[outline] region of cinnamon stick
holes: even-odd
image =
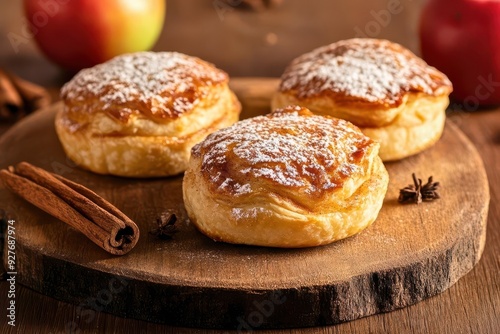
[[[11,167],[0,171],[0,178],[9,189],[34,205],[78,230],[103,249],[114,255],[124,255],[134,247],[138,240],[140,232],[136,224],[110,203],[89,189],[58,175],[49,172],[25,162],[21,162],[15,168]]]
[[[23,100],[12,82],[5,72],[0,69],[0,119],[11,119],[16,110],[20,108],[23,104]]]
[[[6,72],[0,69],[0,120],[6,120],[10,121],[17,120],[34,111],[50,105],[50,96],[46,90],[42,87],[22,79],[12,74]]]
[[[51,100],[50,96],[46,89],[42,87],[12,74],[7,74],[11,79],[14,86],[16,88],[23,100],[23,105],[26,112],[29,113],[37,110],[47,106],[50,104]]]

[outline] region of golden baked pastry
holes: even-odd
[[[429,66],[409,50],[398,44],[386,40],[370,39],[349,39],[316,49],[293,60],[282,76],[279,90],[274,97],[272,103],[272,109],[292,104],[303,105],[318,114],[332,116],[345,119],[360,127],[364,133],[381,143],[380,154],[383,160],[397,160],[417,153],[433,145],[440,137],[444,127],[445,117],[445,110],[449,102],[448,97],[452,90],[452,84],[445,75],[433,67]]]
[[[232,243],[290,248],[322,245],[350,236],[363,230],[375,220],[382,205],[388,183],[388,174],[378,154],[379,144],[362,134],[357,127],[346,121],[329,117],[314,115],[307,109],[295,106],[290,106],[267,115],[244,120],[210,135],[202,142],[193,147],[189,166],[184,175],[183,186],[184,203],[189,217],[199,230],[214,240]]]
[[[192,146],[205,138],[209,133],[232,124],[238,120],[241,106],[234,94],[228,87],[228,75],[207,62],[197,58],[174,52],[141,52],[119,56],[105,63],[81,71],[63,87],[61,93],[65,108],[56,116],[56,130],[65,152],[78,165],[97,173],[134,177],[168,176],[183,172],[187,166]]]

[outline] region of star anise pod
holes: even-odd
[[[175,213],[171,211],[162,212],[158,218],[156,218],[156,222],[158,226],[157,228],[150,231],[150,233],[158,237],[163,240],[168,240],[173,238],[173,234],[177,232],[177,227],[175,224],[177,220],[177,217]]]
[[[431,201],[440,198],[439,194],[436,192],[439,186],[439,182],[433,182],[433,178],[431,175],[428,179],[428,182],[422,186],[422,180],[416,177],[415,173],[412,173],[413,183],[402,189],[401,188],[398,200],[401,203],[414,203],[418,204],[424,201]]]
[[[422,181],[416,178],[416,177],[415,173],[412,173],[412,177],[415,184],[411,184],[402,189],[400,189],[400,192],[398,200],[400,203],[414,203],[418,204],[422,202],[422,196],[420,192],[420,190],[422,185]]]
[[[432,200],[440,198],[439,194],[437,192],[438,187],[439,189],[440,183],[438,182],[433,182],[433,178],[434,177],[430,176],[427,183],[426,184],[422,186],[420,191],[422,195],[422,200],[425,201],[432,201]]]

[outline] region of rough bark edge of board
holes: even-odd
[[[375,273],[353,277],[349,281],[323,286],[308,286],[278,290],[249,290],[243,293],[238,290],[218,288],[181,287],[150,283],[106,273],[94,271],[76,264],[38,254],[23,246],[18,248],[19,263],[24,263],[18,270],[18,282],[37,291],[63,301],[78,305],[76,312],[89,317],[94,313],[102,311],[120,316],[176,326],[221,329],[255,329],[290,328],[332,325],[409,306],[446,290],[472,269],[479,260],[483,251],[487,209],[486,205],[478,222],[482,227],[477,234],[459,239],[453,245],[436,256],[409,265]],[[153,305],[143,300],[164,300]],[[98,282],[92,287],[85,284],[89,281]]]

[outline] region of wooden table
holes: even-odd
[[[250,75],[277,76],[291,57],[314,46],[354,35],[354,28],[371,20],[370,10],[384,9],[387,1],[370,1],[370,8],[361,0],[351,1],[349,5],[323,0],[315,6],[326,6],[331,13],[342,12],[341,19],[337,21],[326,15],[320,15],[314,20],[301,20],[300,27],[287,34],[287,25],[283,23],[298,13],[315,14],[310,2],[286,0],[282,7],[261,14],[233,11],[222,22],[209,4],[191,7],[180,1],[170,0],[166,28],[156,47],[157,50],[177,50],[202,56],[224,68],[232,75]],[[331,327],[274,331],[262,331],[264,333],[500,333],[500,213],[500,109],[467,112],[454,112],[450,119],[455,121],[476,146],[483,159],[490,183],[491,197],[486,245],[481,262],[469,273],[444,293],[407,308]],[[4,324],[8,283],[0,281],[0,333],[64,333],[68,332],[95,333],[133,333],[137,332],[160,333],[216,333],[221,331],[196,330],[176,328],[119,317],[97,312],[77,317],[78,305],[70,305],[42,295],[20,285],[16,286],[17,317],[15,329]],[[0,6],[0,66],[49,88],[55,100],[59,88],[69,77],[42,58],[31,44],[23,45],[16,54],[5,37],[9,32],[19,31],[22,22],[19,2],[4,2]],[[398,41],[416,50],[415,24],[422,1],[413,1],[381,31],[379,36]],[[221,40],[232,43],[240,35],[246,38],[241,45],[230,50],[234,54],[243,55],[247,61],[239,65],[224,56],[217,57],[218,49],[182,37],[194,30],[186,30],[193,22],[199,22],[201,32],[209,29],[202,40]],[[262,40],[271,31],[279,37],[277,45],[262,44]],[[5,132],[10,125],[0,124],[0,133]],[[272,51],[272,57],[268,59],[258,56]],[[292,40],[305,42],[291,45]],[[181,36],[173,31],[184,31]],[[247,27],[255,27],[251,32]]]

